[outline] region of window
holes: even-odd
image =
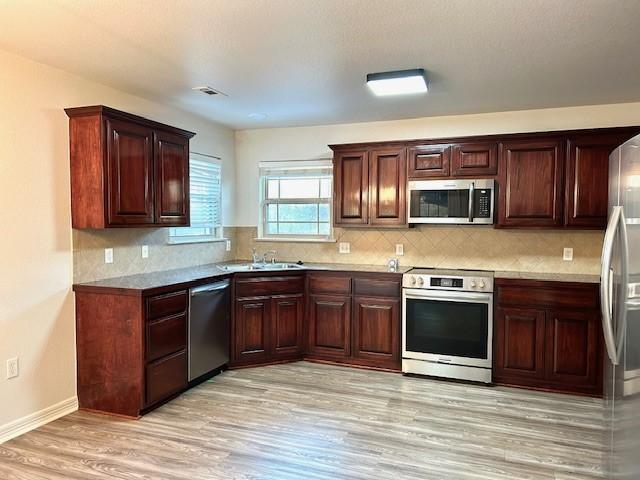
[[[211,241],[222,237],[221,214],[221,166],[219,160],[209,156],[192,152],[190,159],[190,211],[191,227],[169,228],[169,242],[174,243],[180,243],[198,241]]]
[[[301,162],[265,162],[260,165],[261,218],[259,236],[263,238],[290,238],[328,240],[332,235],[331,199],[332,195],[332,169],[330,161]]]

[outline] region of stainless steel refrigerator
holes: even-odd
[[[602,322],[606,347],[605,364],[605,388],[607,461],[611,479],[640,479],[640,136],[636,136],[617,148],[610,156],[609,174],[609,200],[608,225],[605,235],[602,256],[601,292]]]

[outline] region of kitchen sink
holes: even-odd
[[[248,263],[246,264],[238,264],[224,265],[217,267],[223,270],[229,272],[243,272],[252,271],[275,270],[291,270],[305,268],[301,265],[289,263]]]

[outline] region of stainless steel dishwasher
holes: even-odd
[[[230,334],[230,280],[225,280],[218,282],[196,287],[190,290],[188,334],[188,349],[189,353],[188,366],[188,377],[190,382],[212,372],[229,362]]]

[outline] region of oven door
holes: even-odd
[[[403,289],[403,327],[402,332],[403,358],[432,361],[438,363],[491,368],[492,358],[493,295],[489,293]]]
[[[429,223],[452,224],[493,224],[494,197],[494,180],[490,179],[474,180],[419,181],[409,181],[408,186],[408,223],[412,224]]]

